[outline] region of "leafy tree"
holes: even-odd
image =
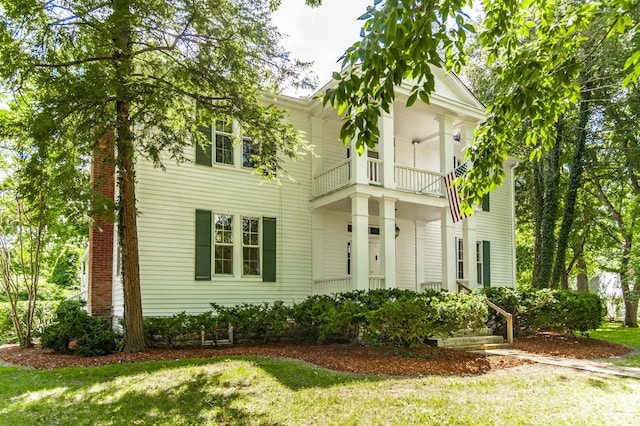
[[[78,221],[86,206],[79,201],[83,182],[77,179],[78,152],[71,141],[39,138],[25,130],[38,128],[38,124],[33,115],[30,102],[27,98],[13,104],[9,114],[4,110],[1,135],[3,143],[0,154],[4,172],[0,184],[0,268],[2,287],[9,301],[12,321],[21,347],[31,347],[42,269],[47,260],[48,248],[64,219]],[[27,296],[26,314],[22,314],[17,302],[25,292]]]
[[[184,150],[196,143],[203,145],[209,143],[197,127],[221,115],[236,117],[253,141],[260,145],[256,159],[256,171],[269,179],[283,174],[279,153],[295,158],[305,149],[303,142],[291,125],[283,122],[284,112],[269,104],[267,95],[277,92],[282,83],[308,84],[302,64],[290,59],[289,54],[278,46],[280,35],[270,22],[270,12],[279,5],[279,0],[169,0],[165,1],[119,0],[0,0],[0,37],[3,47],[0,57],[0,75],[12,91],[19,92],[24,80],[38,88],[38,110],[52,133],[73,133],[77,143],[88,152],[101,140],[113,145],[119,193],[117,218],[122,254],[126,351],[139,351],[145,348],[140,291],[135,191],[135,154],[151,159],[158,167],[167,159],[184,160]]]
[[[476,134],[474,146],[467,154],[475,166],[465,175],[461,192],[468,210],[471,202],[479,202],[482,195],[501,183],[504,174],[502,167],[510,142],[526,128],[525,143],[535,148],[533,153],[537,158],[555,145],[559,119],[580,100],[580,88],[577,78],[581,70],[580,53],[588,50],[594,40],[584,35],[598,21],[603,39],[637,27],[637,1],[615,0],[604,2],[560,2],[553,0],[486,0],[482,2],[485,16],[479,40],[491,67],[495,65],[499,88],[488,108],[489,118]],[[338,82],[337,87],[327,91],[324,101],[338,108],[346,120],[339,135],[344,142],[355,138],[358,149],[362,151],[365,145],[374,146],[378,137],[377,123],[381,110],[387,111],[395,98],[394,87],[407,79],[414,82],[408,101],[409,106],[419,98],[428,103],[434,81],[430,66],[442,67],[457,72],[467,59],[463,46],[469,31],[474,31],[469,18],[461,9],[473,2],[461,0],[433,1],[409,0],[390,0],[372,5],[364,16],[362,39],[348,49],[344,57],[345,70],[333,76]],[[629,53],[625,64],[628,84],[640,76],[640,50]]]

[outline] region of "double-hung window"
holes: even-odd
[[[242,166],[245,168],[249,168],[253,169],[255,167],[256,163],[254,156],[259,154],[259,145],[253,143],[251,139],[247,137],[243,137],[242,142],[242,162],[243,162]]]
[[[215,215],[214,224],[214,273],[217,274],[233,275],[233,217],[230,215]]]
[[[243,275],[248,276],[260,276],[260,263],[259,218],[248,218],[242,217],[242,241],[243,263]]]
[[[234,163],[234,157],[233,136],[232,121],[228,116],[223,118],[219,118],[215,120],[215,163],[233,165]]]

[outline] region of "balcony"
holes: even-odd
[[[394,171],[395,188],[402,191],[424,194],[435,197],[444,197],[442,180],[443,175],[441,173],[395,164]],[[351,184],[351,160],[347,159],[326,170],[313,178],[313,197],[319,197],[334,192]],[[378,186],[384,186],[382,164],[382,160],[371,158],[367,158],[367,174],[368,184]]]

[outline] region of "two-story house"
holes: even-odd
[[[195,146],[187,164],[166,163],[166,171],[154,168],[150,162],[139,158],[137,190],[141,287],[144,316],[162,316],[184,311],[196,313],[208,310],[210,302],[230,305],[246,302],[296,302],[315,294],[326,294],[357,289],[400,288],[421,291],[428,288],[456,291],[457,280],[472,288],[483,286],[515,286],[514,202],[513,161],[505,162],[505,184],[489,194],[473,216],[455,224],[452,220],[443,177],[463,159],[465,147],[471,144],[475,127],[485,119],[484,107],[456,76],[436,70],[436,88],[429,105],[418,103],[406,108],[408,88],[399,87],[392,111],[379,119],[381,137],[376,149],[359,156],[353,148],[338,141],[341,118],[318,99],[280,96],[276,104],[289,111],[288,119],[314,146],[316,155],[284,164],[292,179],[262,183],[250,164],[251,140],[241,138],[241,125],[231,118],[219,120],[204,130],[212,144],[204,150]],[[90,312],[121,318],[123,309],[116,236],[109,228],[104,232],[92,231],[89,255],[89,280],[88,303]],[[113,174],[96,162],[96,176]],[[112,188],[112,179],[100,179]],[[242,142],[234,145],[232,135]]]

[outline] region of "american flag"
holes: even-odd
[[[468,215],[461,212],[460,205],[461,201],[457,187],[454,183],[455,179],[463,175],[469,169],[469,163],[465,162],[457,167],[451,172],[444,176],[444,180],[446,188],[453,222],[455,223],[468,217]]]

